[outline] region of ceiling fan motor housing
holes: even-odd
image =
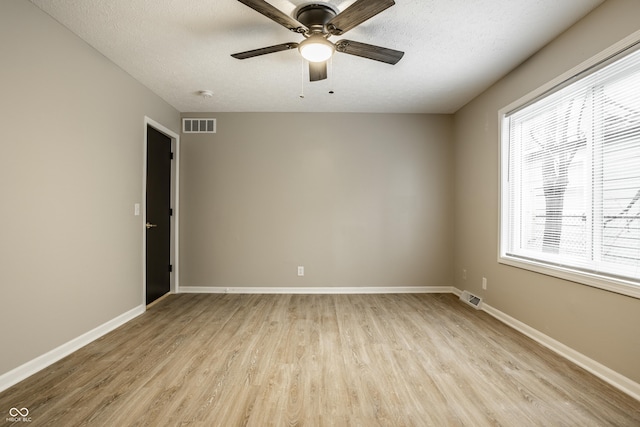
[[[295,18],[310,29],[310,34],[327,33],[326,24],[337,15],[337,10],[326,4],[312,3],[303,6],[298,9],[295,14]]]

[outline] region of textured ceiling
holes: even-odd
[[[344,38],[404,51],[405,55],[397,65],[390,65],[339,53],[334,56],[327,80],[309,83],[305,66],[296,49],[244,60],[233,59],[229,54],[289,42],[300,42],[302,38],[237,1],[186,0],[30,0],[172,105],[181,112],[237,112],[241,111],[306,112],[382,112],[453,113],[601,3],[602,0],[397,0],[395,5],[344,35],[330,38],[334,42]],[[271,4],[289,15],[307,0],[270,0]],[[335,0],[330,3],[340,11],[352,4],[354,0]],[[196,95],[199,90],[212,90],[214,97],[206,98]]]

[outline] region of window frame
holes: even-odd
[[[507,255],[509,234],[507,229],[508,225],[509,206],[508,189],[509,159],[509,116],[514,112],[526,107],[544,97],[550,95],[596,70],[616,60],[618,56],[624,53],[640,49],[640,30],[624,39],[512,103],[498,110],[499,128],[499,188],[498,201],[499,205],[498,226],[498,263],[515,267],[566,280],[640,299],[640,282],[603,274],[591,273],[586,271],[555,265],[534,259],[528,259],[524,257]]]

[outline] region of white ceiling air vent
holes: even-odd
[[[479,297],[474,295],[467,291],[463,291],[460,297],[460,300],[475,308],[475,309],[479,309],[481,306],[482,302],[482,298]]]
[[[183,133],[216,133],[216,118],[183,118]]]

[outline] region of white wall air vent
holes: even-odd
[[[183,133],[216,133],[216,118],[182,118],[183,128]]]
[[[482,298],[479,297],[474,295],[467,291],[463,291],[460,297],[460,300],[473,307],[476,309],[480,309],[482,302]]]

